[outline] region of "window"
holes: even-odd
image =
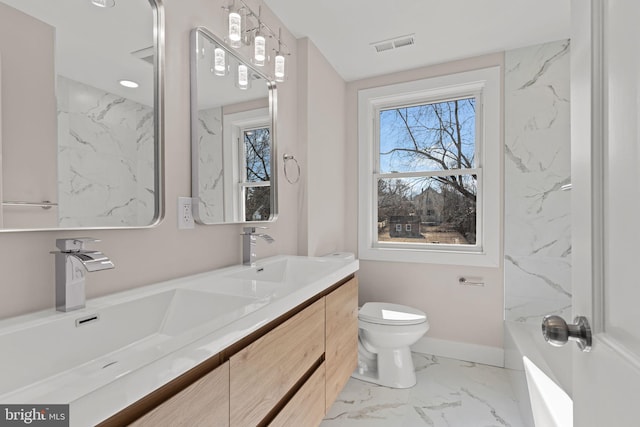
[[[501,172],[500,145],[500,73],[498,67],[364,90],[359,92],[359,147],[360,169],[359,200],[359,257],[369,259],[478,265],[498,265],[500,233],[500,176]],[[404,232],[398,229],[398,221],[405,222]]]
[[[268,220],[270,216],[270,146],[271,140],[269,127],[258,127],[241,129],[244,143],[239,145],[241,152],[239,157],[243,163],[241,170],[245,171],[239,183],[241,207],[245,221],[259,221]]]
[[[377,222],[386,222],[391,216],[410,215],[415,216],[422,231],[414,235],[416,244],[435,244],[475,245],[477,226],[476,204],[479,169],[475,167],[477,135],[477,106],[480,102],[480,93],[469,97],[382,108],[377,111],[376,129],[378,137],[377,163],[379,172],[373,176],[377,181]],[[390,236],[389,230],[383,228],[378,231],[377,242],[397,242],[402,241]],[[411,224],[406,224],[406,231],[411,231]]]
[[[223,150],[224,164],[236,164],[237,168],[224,168],[225,218],[232,218],[236,222],[249,221],[265,221],[270,219],[271,195],[270,187],[271,169],[271,133],[269,113],[267,108],[257,108],[223,115]]]

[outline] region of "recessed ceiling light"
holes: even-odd
[[[128,88],[135,88],[139,87],[139,84],[136,82],[128,80],[120,80],[119,83],[121,85]]]
[[[106,8],[110,8],[115,6],[115,0],[91,0],[92,4],[98,7]]]

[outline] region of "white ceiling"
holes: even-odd
[[[125,0],[116,2],[116,8],[101,8],[93,6],[89,0],[0,0],[1,2],[32,16],[56,28],[55,34],[56,74],[66,77],[147,105],[153,105],[153,66],[133,55],[133,52],[153,46],[153,18],[152,9],[148,0]],[[139,83],[140,87],[136,89],[127,89],[117,83],[122,79],[133,80]]]
[[[263,0],[296,38],[309,37],[337,71],[346,81],[350,81],[478,55],[512,49],[569,37],[570,17],[570,0],[315,0]],[[415,34],[415,44],[379,53],[369,44],[409,34]]]

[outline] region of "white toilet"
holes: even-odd
[[[429,329],[426,314],[417,309],[401,305],[386,303],[370,302],[363,305],[359,311],[359,334],[358,367],[352,376],[358,379],[393,388],[408,388],[416,385],[416,378],[410,350],[410,346],[423,336]]]

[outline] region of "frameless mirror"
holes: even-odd
[[[204,224],[231,223],[274,220],[277,214],[277,196],[276,173],[276,150],[275,125],[276,95],[275,84],[264,74],[244,61],[206,29],[201,27],[193,30],[191,38],[191,110],[192,132],[192,195],[194,199],[193,213],[198,222]]]
[[[160,0],[0,0],[0,152],[2,160],[0,179],[0,229],[4,231],[54,229],[145,227],[157,223],[162,215],[162,118],[161,101],[163,22]]]

